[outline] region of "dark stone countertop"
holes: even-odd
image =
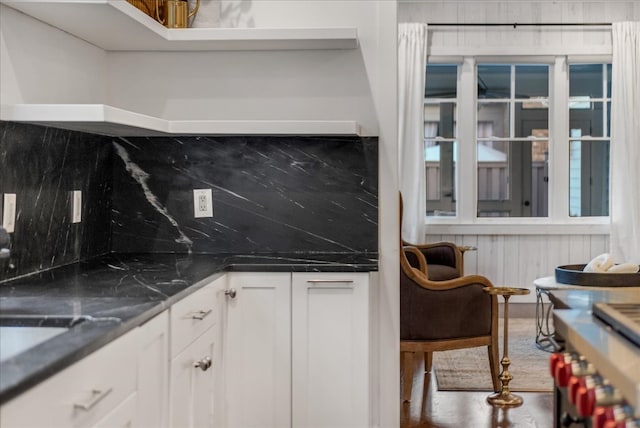
[[[65,332],[0,363],[0,404],[4,403],[165,310],[174,303],[209,283],[217,276],[230,271],[279,272],[363,272],[378,271],[377,253],[328,253],[232,255],[224,254],[111,254],[44,272],[0,283],[0,316],[16,315],[87,316],[92,317]]]

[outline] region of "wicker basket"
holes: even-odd
[[[164,0],[126,0],[131,4],[155,20],[161,23],[164,21]]]

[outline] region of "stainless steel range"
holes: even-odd
[[[640,304],[636,303],[595,303],[592,308],[593,315],[609,326],[614,330],[633,342],[636,346],[640,346]]]
[[[594,303],[591,311],[572,309],[554,311],[554,321],[557,333],[565,340],[565,350],[551,355],[550,369],[555,381],[555,427],[632,428],[640,427],[640,290],[637,297],[633,302],[619,303]]]

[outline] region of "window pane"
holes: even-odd
[[[477,98],[510,98],[511,93],[510,89],[511,85],[511,65],[490,65],[482,64],[477,66]]]
[[[609,198],[609,141],[582,141],[577,139],[570,142],[570,164],[569,215],[573,217],[588,216],[608,216]],[[579,136],[579,130],[575,131],[574,136]]]
[[[570,102],[569,119],[570,136],[577,135],[572,131],[580,130],[580,136],[587,136],[600,137],[605,136],[603,133],[603,103],[601,102],[582,103]],[[575,108],[577,107],[587,107],[585,108]]]
[[[478,102],[478,138],[499,137],[509,138],[509,116],[510,118],[509,104],[500,102],[498,103],[484,103]]]
[[[509,198],[508,177],[508,143],[505,143],[502,149],[496,148],[489,142],[480,141],[477,146],[478,172],[478,199],[481,201],[501,201]]]
[[[544,129],[548,136],[548,126],[549,116],[548,109],[545,102],[534,101],[532,102],[515,102],[515,124],[514,122],[515,137],[529,137],[534,136],[534,130],[539,130]]]
[[[425,98],[457,98],[457,65],[427,65],[426,76]]]
[[[575,64],[569,66],[570,97],[582,97],[603,98],[603,68],[601,64]]]
[[[608,137],[610,133],[611,101],[592,101],[591,98],[611,97],[611,64],[581,64],[569,66],[570,91],[569,112],[570,139],[569,144],[570,157],[569,172],[569,215],[574,217],[587,216],[607,216],[609,203],[609,141],[604,139],[600,141],[582,140],[583,136],[596,137]]]
[[[424,109],[425,131],[425,138],[433,138],[437,136],[444,138],[456,138],[455,127],[456,103],[438,103],[436,104],[425,104]]]
[[[512,141],[507,143],[506,151],[498,150],[489,146],[483,142],[479,142],[477,147],[478,165],[478,217],[543,217],[548,215],[548,167],[547,163],[548,141]],[[540,130],[540,134],[545,134],[547,130]]]
[[[427,207],[427,216],[456,215],[455,186],[455,174],[456,144],[454,140],[457,136],[456,129],[456,119],[457,109],[456,105],[458,72],[458,66],[450,64],[439,64],[435,65],[427,65],[425,97],[429,99],[424,105],[424,114],[425,144],[424,149]],[[434,98],[451,98],[444,102]]]
[[[515,98],[548,97],[549,85],[548,66],[544,65],[519,65],[515,67]]]
[[[455,183],[456,143],[452,141],[432,140],[425,140],[425,163],[427,211],[427,216],[454,216],[456,212],[455,189]]]
[[[607,123],[606,132],[605,136],[610,137],[611,135],[611,101],[607,102]]]

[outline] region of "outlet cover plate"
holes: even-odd
[[[209,187],[209,189],[193,189],[194,201],[194,217],[196,218],[213,217],[212,195],[212,191]]]
[[[82,191],[78,190],[74,190],[72,193],[72,212],[71,223],[80,223],[82,220]]]
[[[16,206],[16,194],[12,193],[5,193],[3,200],[3,211],[2,224],[5,229],[8,233],[13,233],[15,230]]]

